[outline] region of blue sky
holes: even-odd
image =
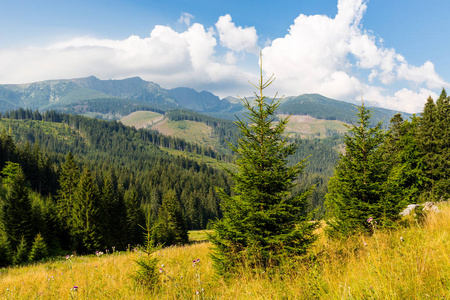
[[[103,79],[116,79],[138,76],[167,88],[186,86],[201,90],[208,90],[222,97],[252,95],[252,89],[247,80],[257,81],[259,51],[263,52],[263,70],[269,74],[274,73],[277,78],[270,93],[277,91],[287,96],[308,93],[317,93],[340,100],[355,101],[363,95],[371,104],[411,112],[420,112],[429,94],[435,98],[443,87],[449,88],[450,74],[449,38],[450,21],[447,16],[450,6],[450,1],[424,0],[349,0],[215,1],[119,1],[115,0],[103,1],[0,1],[0,83],[22,83],[52,79],[81,77],[93,75]]]

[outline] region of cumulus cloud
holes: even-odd
[[[347,100],[359,99],[361,92],[376,105],[413,112],[420,111],[424,102],[429,95],[436,95],[431,89],[441,88],[449,85],[435,72],[434,65],[429,61],[418,67],[408,64],[404,57],[391,48],[385,48],[377,42],[373,34],[361,28],[361,21],[367,8],[367,2],[363,0],[338,0],[338,12],[334,18],[320,15],[307,16],[302,14],[297,17],[286,36],[276,39],[268,46],[263,49],[264,65],[264,70],[269,73],[275,73],[279,80],[283,93],[290,95],[295,95],[303,93],[319,93],[329,97]],[[409,89],[405,88],[395,92],[389,92],[388,86],[405,80]],[[359,77],[359,70],[368,71],[369,75],[365,78]]]
[[[227,14],[227,15],[219,17],[219,19],[215,25],[218,31],[221,45],[233,51],[238,52],[256,52],[258,48],[257,44],[258,38],[255,27],[243,28],[240,26],[236,27],[236,26],[232,21],[231,15]]]
[[[156,82],[165,87],[188,86],[199,89],[210,89],[222,96],[227,96],[231,87],[239,87],[254,75],[236,67],[237,60],[231,55],[222,59],[215,52],[217,41],[213,29],[205,29],[203,25],[194,22],[186,31],[178,32],[167,26],[155,26],[148,37],[131,36],[123,40],[100,39],[91,37],[80,37],[57,43],[41,48],[31,47],[19,49],[0,49],[0,83],[20,83],[51,79],[73,78],[94,75],[104,79],[137,76]]]
[[[235,25],[230,15],[220,16],[214,27],[206,28],[201,24],[192,22],[194,16],[183,12],[175,27],[187,27],[179,32],[168,26],[155,26],[147,37],[131,36],[122,40],[101,39],[92,37],[77,37],[42,47],[10,48],[0,48],[0,83],[22,83],[50,79],[74,78],[93,75],[105,79],[139,76],[146,80],[153,81],[167,88],[187,86],[201,90],[208,90],[220,96],[252,95],[252,88],[247,84],[248,80],[255,82],[257,77],[257,66],[250,73],[246,68],[249,59],[256,60],[258,52],[258,36],[255,28]],[[263,69],[267,74],[275,73],[277,80],[272,89],[288,96],[306,93],[319,93],[332,98],[343,100],[359,100],[361,92],[370,103],[384,107],[412,112],[420,112],[428,96],[436,97],[442,87],[449,87],[448,83],[436,73],[434,64],[428,61],[419,66],[412,65],[394,49],[382,46],[382,38],[375,38],[374,34],[362,28],[361,21],[368,6],[366,0],[339,0],[337,4],[338,10],[334,18],[321,15],[298,15],[284,37],[263,41]]]

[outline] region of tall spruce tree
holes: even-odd
[[[340,155],[340,159],[335,168],[334,176],[330,178],[326,200],[326,204],[331,215],[328,221],[327,231],[332,236],[347,236],[359,232],[371,233],[373,226],[367,220],[371,218],[381,226],[390,226],[397,217],[402,204],[397,197],[390,197],[394,180],[389,180],[389,174],[392,166],[383,159],[385,153],[382,144],[385,138],[385,134],[381,128],[381,122],[374,127],[369,127],[371,112],[362,104],[358,109],[358,121],[349,127],[349,132],[344,135],[345,153]]]
[[[101,226],[100,225],[101,219],[99,215],[100,201],[99,193],[90,171],[87,167],[81,177],[75,195],[75,200],[73,205],[71,227],[72,232],[76,245],[75,245],[78,251],[86,252],[93,252],[98,249],[102,244],[102,237],[100,231]]]
[[[227,170],[235,182],[234,191],[234,196],[230,196],[221,189],[217,189],[222,200],[223,218],[214,223],[214,233],[209,237],[214,246],[212,256],[215,267],[219,274],[225,274],[244,264],[251,267],[268,267],[279,264],[283,258],[295,256],[304,254],[315,238],[313,231],[318,225],[314,222],[310,222],[311,216],[305,213],[307,206],[307,198],[312,189],[305,193],[293,196],[291,192],[294,185],[294,181],[305,167],[305,159],[294,166],[288,166],[288,157],[296,152],[296,143],[290,143],[288,136],[284,136],[288,118],[282,119],[276,122],[275,112],[281,102],[276,97],[269,101],[263,94],[263,90],[269,86],[274,80],[273,76],[266,81],[263,80],[261,59],[260,80],[258,86],[254,85],[258,90],[255,100],[242,99],[243,104],[247,111],[246,116],[248,123],[243,119],[234,122],[238,125],[241,135],[237,147],[229,145],[238,156],[236,163],[239,169],[237,173]]]
[[[10,162],[8,162],[2,171],[2,173],[5,177],[3,179],[3,186],[6,191],[5,196],[2,202],[0,218],[1,218],[1,224],[8,240],[10,246],[13,251],[17,248],[23,236],[28,245],[31,245],[33,238],[33,229],[32,208],[28,188],[27,188],[25,176],[19,164]]]
[[[401,114],[397,114],[390,120],[390,127],[383,145],[382,145],[384,153],[383,159],[390,170],[388,179],[390,190],[386,190],[390,195],[387,197],[397,197],[399,201],[407,203],[417,203],[420,195],[424,187],[426,180],[423,161],[423,156],[420,150],[420,146],[418,137],[418,117],[414,114],[410,120],[403,120]]]
[[[159,209],[158,221],[154,230],[154,242],[163,244],[167,246],[181,244],[186,244],[188,241],[188,233],[179,201],[174,190],[170,190],[164,195],[162,204]]]
[[[60,189],[58,191],[58,214],[64,226],[66,233],[70,232],[72,226],[71,222],[72,220],[72,211],[74,204],[75,198],[75,194],[80,178],[80,173],[77,165],[71,152],[69,152],[66,157],[65,162],[61,169],[59,180]],[[67,240],[62,242],[67,243]]]

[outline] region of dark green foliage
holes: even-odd
[[[423,201],[432,200],[447,199],[450,195],[450,176],[448,172],[450,165],[450,100],[444,88],[440,96],[435,103],[431,97],[429,97],[419,121],[419,128],[418,132],[420,149],[423,157],[423,161],[427,180],[425,190],[422,195]]]
[[[11,251],[10,247],[9,242],[6,235],[1,232],[1,229],[0,232],[0,268],[6,267],[12,263],[11,255]]]
[[[75,162],[73,156],[70,151],[65,158],[65,162],[62,167],[60,172],[59,181],[60,188],[58,191],[58,200],[57,204],[58,208],[58,213],[60,220],[64,227],[66,233],[64,243],[69,243],[68,237],[72,227],[73,218],[72,215],[75,199],[75,195],[78,185],[80,178],[80,173],[78,167]]]
[[[418,198],[424,189],[425,184],[427,180],[425,174],[423,160],[423,156],[420,150],[420,144],[418,138],[418,118],[414,115],[410,121],[404,119],[398,114],[392,118],[389,130],[383,146],[384,155],[383,160],[390,170],[388,187],[392,188],[386,192],[390,193],[387,197],[397,198],[404,203],[416,203]]]
[[[72,217],[71,226],[72,234],[76,243],[76,249],[84,253],[89,252],[93,253],[95,251],[102,245],[102,237],[100,231],[100,213],[99,215],[100,201],[98,192],[90,171],[87,167],[81,177],[75,195],[75,199],[72,211]]]
[[[14,256],[13,262],[15,265],[19,265],[24,263],[28,261],[28,255],[27,242],[23,236],[22,237],[22,238],[19,245],[17,247],[16,252]]]
[[[33,237],[33,228],[32,209],[28,191],[24,175],[22,169],[18,164],[8,162],[2,171],[4,176],[3,181],[4,187],[6,191],[5,196],[2,200],[1,223],[4,231],[8,239],[11,249],[16,249],[20,243],[22,236],[30,245]]]
[[[381,122],[372,128],[368,125],[372,113],[363,105],[358,108],[358,123],[349,126],[349,132],[344,136],[345,154],[341,155],[333,177],[329,180],[328,193],[326,197],[326,203],[332,216],[328,221],[328,233],[332,236],[348,236],[357,232],[372,232],[373,226],[367,220],[372,217],[380,226],[391,226],[393,221],[398,219],[398,214],[403,205],[399,198],[389,193],[392,189],[393,182],[389,181],[390,165],[383,160],[383,150],[381,146],[385,139],[385,134],[381,129]]]
[[[275,112],[279,104],[279,100],[267,101],[262,92],[272,81],[270,79],[264,83],[262,76],[259,85],[259,94],[256,94],[255,107],[246,99],[242,100],[247,112],[248,124],[243,120],[236,121],[241,133],[241,137],[238,142],[238,147],[231,147],[238,157],[237,162],[239,169],[237,173],[229,172],[235,183],[234,189],[235,195],[231,197],[221,189],[217,189],[222,199],[223,219],[217,221],[214,225],[215,233],[209,237],[215,248],[212,256],[216,270],[221,274],[227,274],[235,268],[244,264],[253,267],[266,267],[279,264],[284,258],[304,254],[315,238],[313,231],[318,224],[309,221],[311,216],[305,213],[306,209],[308,192],[292,197],[291,191],[294,185],[294,181],[304,168],[305,164],[304,160],[293,166],[288,167],[288,157],[296,152],[296,144],[288,142],[288,138],[283,136],[288,119],[283,119],[275,123]]]
[[[180,204],[173,190],[170,190],[164,195],[162,204],[159,209],[158,221],[154,229],[155,236],[154,239],[155,242],[166,246],[184,244],[188,243],[188,235]]]
[[[29,260],[32,261],[38,261],[48,256],[48,251],[47,246],[44,240],[44,239],[40,233],[38,233],[35,238],[29,255]]]

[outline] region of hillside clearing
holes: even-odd
[[[150,128],[150,127],[164,119],[164,115],[157,113],[149,111],[137,111],[120,119],[120,120],[124,125],[131,126],[135,127],[136,129],[145,128]]]
[[[286,128],[286,132],[292,134],[299,134],[301,138],[310,138],[315,137],[324,138],[333,134],[337,133],[341,135],[347,131],[347,128],[343,124],[343,122],[335,120],[329,120],[319,119],[306,115],[290,115],[289,122]],[[281,114],[277,117],[284,118],[289,117],[286,115]]]

